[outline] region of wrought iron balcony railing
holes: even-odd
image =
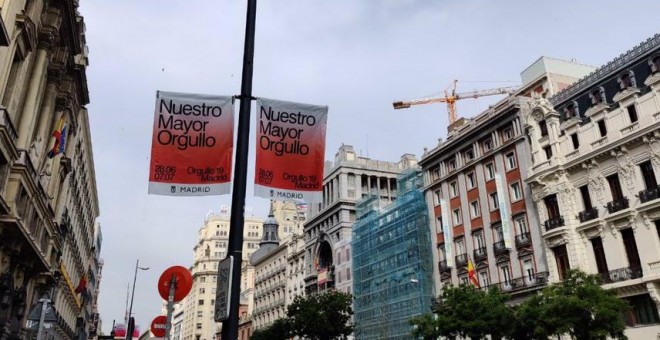
[[[660,186],[655,186],[657,187],[647,189],[640,191],[638,195],[640,199],[641,203],[645,203],[649,201],[654,200],[660,197]]]
[[[495,255],[499,255],[505,253],[506,253],[510,250],[506,248],[504,239],[501,241],[496,242],[493,244],[493,248]]]
[[[475,261],[483,259],[487,257],[487,251],[486,247],[482,247],[474,250],[473,253]]]
[[[438,264],[439,270],[440,272],[444,272],[451,271],[451,268],[447,265],[447,261],[445,260],[441,261],[440,260]]]
[[[610,271],[606,273],[600,273],[600,275],[604,284],[618,282],[635,279],[643,277],[643,272],[641,267],[625,267]]]
[[[623,197],[619,199],[617,199],[607,203],[607,208],[609,213],[611,214],[628,208],[629,206],[629,201],[627,197]]]
[[[531,237],[529,232],[526,232],[515,236],[515,243],[517,248],[520,248],[531,244]]]
[[[557,216],[559,217],[552,218],[545,221],[544,223],[546,231],[549,231],[556,228],[564,226],[565,224],[563,216]]]
[[[578,214],[578,219],[579,219],[581,223],[583,223],[587,221],[592,220],[598,217],[598,212],[597,208],[593,207],[592,208],[588,208]]]
[[[459,254],[458,256],[457,254],[455,258],[456,262],[456,266],[459,267],[464,265],[467,264],[468,260],[468,258],[467,254]]]

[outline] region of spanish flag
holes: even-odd
[[[54,143],[52,147],[47,156],[50,158],[52,158],[59,154],[64,152],[66,139],[67,130],[67,126],[66,121],[64,116],[62,116],[57,123],[52,135],[54,139]]]
[[[475,269],[473,264],[471,260],[469,258],[468,261],[467,268],[469,281],[476,287],[479,288],[479,284]]]

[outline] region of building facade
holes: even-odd
[[[432,242],[429,228],[427,207],[422,190],[422,178],[420,169],[411,169],[401,175],[397,181],[398,197],[396,201],[385,207],[380,207],[378,196],[370,196],[357,202],[358,221],[354,224],[352,244],[353,254],[353,281],[355,296],[354,305],[355,337],[359,339],[409,339],[411,331],[410,318],[427,313],[431,308],[431,302],[434,296]],[[336,276],[339,283],[340,270]]]
[[[255,274],[254,285],[255,289],[253,319],[252,325],[255,330],[269,326],[276,320],[286,316],[286,290],[287,248],[286,244],[281,244],[278,235],[279,224],[274,215],[274,202],[271,201],[271,206],[268,218],[264,221],[263,228],[263,236],[258,250],[252,256],[250,261],[255,269]]]
[[[221,323],[214,322],[215,295],[216,295],[218,263],[226,257],[230,225],[229,207],[222,207],[220,214],[208,213],[205,219],[204,225],[199,231],[198,241],[193,250],[193,264],[190,269],[193,277],[193,285],[191,291],[184,300],[184,319],[181,332],[183,340],[212,340],[220,333]],[[244,222],[244,240],[242,252],[244,262],[248,261],[250,257],[258,248],[258,243],[261,237],[263,220],[253,217],[246,216]]]
[[[0,339],[16,339],[29,337],[26,317],[41,297],[47,296],[53,301],[56,320],[47,335],[56,339],[86,338],[93,321],[93,301],[99,277],[94,226],[99,213],[88,116],[85,106],[89,101],[86,78],[87,54],[83,19],[77,12],[78,2],[73,0],[41,1],[12,0],[4,2],[1,9],[0,42],[0,157]]]
[[[656,35],[620,56],[556,95],[547,99],[536,96],[525,112],[525,125],[530,135],[532,160],[527,181],[531,187],[532,197],[542,222],[542,245],[548,255],[549,278],[551,282],[562,281],[568,269],[575,268],[601,276],[604,288],[613,290],[632,307],[626,315],[627,336],[632,339],[655,339],[660,333],[660,319],[657,314],[660,304],[660,193],[658,178],[660,167],[660,35]]]
[[[343,251],[350,253],[351,228],[356,219],[355,205],[356,201],[370,194],[377,195],[382,205],[392,202],[397,196],[396,176],[402,171],[415,165],[417,161],[413,155],[405,154],[399,162],[390,162],[374,160],[357,155],[352,146],[342,144],[335,156],[334,162],[326,162],[323,191],[323,201],[310,205],[309,217],[304,226],[305,248],[305,290],[307,295],[335,287],[336,274],[335,267],[336,260],[334,256],[338,242],[344,240]],[[351,271],[350,256],[344,264],[344,270]],[[347,278],[344,282],[346,286],[351,287],[351,280]]]
[[[450,127],[448,138],[431,150],[426,150],[420,162],[425,174],[425,195],[429,210],[431,228],[436,244],[434,254],[438,266],[434,268],[436,280],[436,291],[439,292],[443,284],[469,284],[467,265],[473,263],[480,287],[496,285],[513,296],[513,301],[543,287],[547,282],[548,273],[539,230],[539,224],[529,190],[525,183],[528,173],[530,153],[521,118],[521,109],[529,100],[529,93],[552,94],[557,88],[564,88],[589,72],[592,68],[574,63],[543,57],[526,69],[521,75],[524,83],[515,95],[507,97],[472,119],[461,119],[460,124]]]
[[[287,248],[287,252],[286,256],[287,262],[287,267],[286,271],[287,275],[286,286],[285,303],[286,307],[292,303],[296,296],[304,295],[305,289],[304,283],[305,273],[305,255],[304,226],[307,216],[308,205],[304,203],[300,202],[296,204],[289,202],[290,205],[295,205],[295,209],[293,230],[290,236],[284,239],[284,243]]]

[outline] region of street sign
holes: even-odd
[[[151,331],[155,337],[161,338],[165,337],[166,333],[166,326],[167,318],[168,317],[160,315],[162,316],[158,316],[152,321],[151,326]]]
[[[181,266],[172,266],[162,273],[158,282],[158,290],[160,295],[164,300],[168,301],[170,284],[173,275],[176,283],[173,302],[181,301],[190,291],[192,287],[192,277],[189,270]]]
[[[229,318],[231,290],[231,281],[233,270],[233,255],[230,255],[220,262],[218,270],[217,284],[215,302],[215,321],[218,322],[226,320]]]

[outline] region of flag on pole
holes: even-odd
[[[471,282],[474,287],[479,288],[479,284],[475,269],[471,259],[468,259],[468,261],[467,268],[469,281]]]
[[[64,152],[65,148],[66,137],[67,131],[67,126],[66,121],[63,115],[56,124],[56,126],[51,136],[54,138],[54,143],[51,149],[47,155],[50,158],[52,158],[59,154]]]

